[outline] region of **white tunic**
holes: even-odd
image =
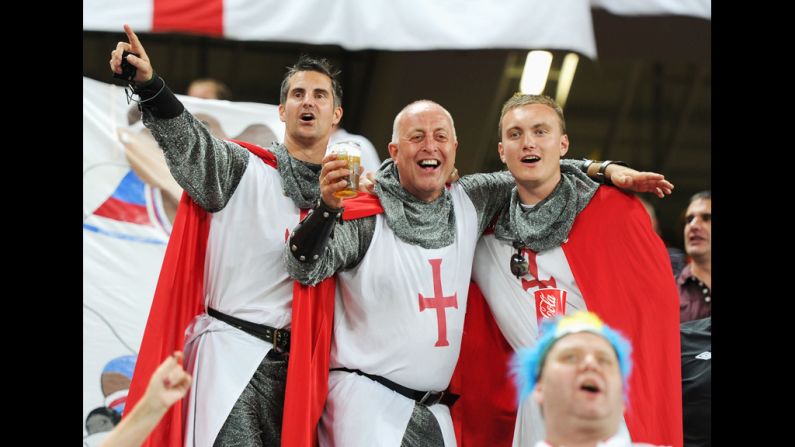
[[[403,242],[390,229],[382,215],[377,216],[372,242],[361,262],[353,269],[338,273],[341,294],[336,301],[334,335],[332,341],[331,368],[343,367],[381,376],[404,386],[421,391],[441,391],[447,388],[459,355],[473,255],[478,235],[478,221],[474,206],[461,187],[454,185],[450,190],[456,217],[455,243],[439,249],[426,249]],[[365,377],[345,372],[331,372],[329,376],[329,393],[319,430],[320,446],[399,446],[411,415],[415,402]],[[429,407],[439,422],[446,446],[456,446],[449,408],[441,403]]]
[[[510,243],[498,240],[493,233],[483,236],[477,245],[473,267],[473,279],[479,286],[503,335],[514,350],[521,348],[534,346],[538,338],[538,322],[543,316],[537,313],[535,292],[540,289],[558,289],[566,293],[565,314],[571,314],[580,310],[586,310],[586,305],[561,246],[546,250],[536,254],[528,250],[525,255],[529,265],[528,273],[521,278],[517,278],[510,272],[510,258],[516,251]],[[545,432],[543,422],[538,405],[530,399],[526,399],[520,403],[514,433],[513,446],[528,446],[544,439]],[[628,435],[628,430],[622,420],[621,435]]]
[[[595,447],[657,447],[653,445],[645,443],[632,443],[629,438],[625,436],[620,432],[615,435],[607,440],[598,442]],[[556,447],[544,441],[540,441],[535,443],[534,447]]]
[[[205,265],[204,294],[205,305],[229,315],[255,323],[280,328],[290,326],[293,285],[280,259],[287,232],[298,224],[300,211],[290,199],[284,195],[280,176],[277,170],[266,164],[257,156],[249,153],[249,162],[238,186],[226,206],[219,212],[212,214]],[[186,368],[193,377],[185,418],[186,423],[185,446],[211,446],[235,403],[272,345],[205,314],[196,317],[186,330]]]

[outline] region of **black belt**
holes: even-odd
[[[209,315],[230,325],[262,340],[271,343],[276,351],[285,353],[290,351],[290,332],[286,329],[278,329],[262,324],[257,324],[228,315],[208,307],[207,312]]]
[[[365,373],[358,369],[338,368],[332,368],[331,371],[343,371],[351,373],[355,373],[368,378],[379,383],[392,390],[408,398],[413,400],[422,405],[429,406],[439,403],[452,407],[452,406],[460,396],[446,390],[442,391],[419,391],[409,388],[403,386],[381,376],[373,375]]]

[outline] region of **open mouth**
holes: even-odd
[[[540,157],[536,155],[530,155],[523,157],[521,160],[522,163],[528,164],[532,164],[536,163],[540,161]]]
[[[597,394],[601,391],[597,383],[593,381],[587,380],[582,383],[580,387],[580,390],[584,391],[591,394]]]
[[[421,168],[427,170],[433,170],[437,169],[441,166],[441,162],[439,160],[431,159],[423,159],[425,160],[421,160],[416,164]]]
[[[314,114],[310,113],[303,113],[300,115],[300,119],[305,122],[310,122],[314,120],[315,118]]]

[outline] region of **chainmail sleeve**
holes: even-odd
[[[467,175],[459,179],[459,183],[472,201],[478,214],[479,228],[480,234],[484,231],[496,214],[509,204],[511,193],[515,185],[515,181],[510,171],[502,171],[494,173],[480,173]],[[585,163],[583,160],[573,160],[565,159],[560,162],[564,165],[570,165],[581,170]]]
[[[478,216],[478,222],[479,234],[483,232],[495,216],[510,200],[511,192],[515,185],[514,177],[507,171],[501,171],[496,173],[482,173],[467,175],[459,179],[460,184],[469,197],[476,209]]]
[[[582,171],[586,173],[583,168],[585,165],[585,160],[569,159],[564,159],[560,160],[561,165],[569,165]]]
[[[283,253],[283,261],[291,277],[303,284],[314,285],[326,278],[332,276],[338,271],[355,267],[362,260],[370,245],[375,231],[375,216],[365,217],[365,218],[348,221],[336,225],[328,244],[325,248],[323,255],[316,260],[309,259],[303,262],[298,260],[290,251],[290,247],[286,243]]]
[[[237,144],[221,140],[213,136],[205,126],[185,109],[175,96],[159,77],[154,77],[151,87],[139,87],[141,98],[147,98],[150,94],[147,89],[158,92],[150,100],[141,104],[144,125],[148,128],[164,152],[167,164],[172,175],[177,182],[201,207],[210,212],[220,211],[232,196],[249,162],[249,152]]]

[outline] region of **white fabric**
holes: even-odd
[[[243,40],[268,40],[302,42],[314,44],[336,44],[351,50],[371,49],[394,50],[464,49],[485,48],[556,48],[576,50],[591,57],[595,56],[590,8],[586,0],[564,0],[553,2],[538,0],[503,0],[497,8],[492,2],[477,0],[439,0],[431,2],[420,0],[393,1],[389,0],[342,0],[338,1],[308,0],[286,3],[279,0],[225,0],[224,5],[224,28],[226,37]]]
[[[364,172],[375,172],[381,164],[380,158],[373,144],[364,136],[348,133],[344,128],[338,128],[331,136],[329,140],[329,147],[335,143],[343,141],[353,141],[357,143],[361,149],[361,164],[364,168]]]
[[[238,186],[226,207],[212,215],[205,266],[205,302],[207,306],[229,315],[255,323],[280,328],[290,326],[293,285],[280,259],[287,232],[298,224],[300,211],[289,198],[283,195],[281,180],[277,170],[265,164],[256,155],[250,154],[249,164]],[[186,362],[195,380],[189,401],[185,441],[187,446],[211,446],[235,403],[272,345],[204,314],[195,319],[186,331]]]
[[[473,279],[479,286],[505,338],[514,350],[524,347],[533,347],[538,340],[538,320],[534,292],[540,288],[535,284],[525,290],[521,280],[530,281],[535,280],[530,272],[518,280],[511,272],[509,259],[517,252],[510,243],[498,240],[493,233],[482,237],[478,243],[473,266]],[[567,291],[566,308],[565,313],[570,314],[587,308],[570,268],[563,250],[560,246],[538,253],[535,257],[539,279],[547,281],[554,277],[556,288]],[[543,421],[539,407],[532,399],[525,399],[519,406],[514,433],[513,447],[526,446],[543,439],[545,431]],[[628,435],[628,431],[622,418],[621,433]],[[527,253],[526,257],[530,257],[533,253]]]
[[[598,442],[595,447],[657,447],[653,445],[645,443],[634,443],[624,434],[620,430],[617,434],[605,441]],[[566,447],[564,446],[555,446],[543,441],[539,441],[534,444],[534,447]]]
[[[157,216],[159,212],[160,190],[139,182],[137,190],[147,211],[148,221],[137,223],[93,214],[96,210],[112,197],[123,179],[131,175],[131,169],[122,144],[117,137],[117,129],[126,125],[127,107],[123,89],[83,77],[83,205],[83,297],[82,380],[84,445],[98,445],[107,433],[87,434],[85,424],[86,416],[96,408],[105,406],[108,396],[126,392],[129,382],[125,384],[113,381],[118,387],[102,387],[102,380],[106,366],[120,358],[137,354],[169,235],[167,226]]]
[[[106,431],[104,432],[100,432],[85,436],[83,439],[83,447],[99,447],[104,440],[110,433],[110,431]]]
[[[485,0],[398,0],[299,0],[288,2],[277,0],[223,0],[223,37],[238,40],[280,41],[339,46],[351,50],[371,49],[400,51],[446,49],[483,49],[498,48],[521,49],[557,49],[575,51],[595,60],[597,54],[590,7],[603,8],[616,15],[681,15],[711,19],[711,0],[506,0],[497,3]],[[124,23],[128,23],[138,32],[152,31],[153,17],[153,0],[83,0],[83,30],[122,32]],[[196,11],[186,7],[182,13],[166,0],[161,0],[161,10],[170,12],[168,19],[170,31],[186,30],[197,20]],[[211,8],[197,13],[212,14]]]
[[[473,266],[473,278],[483,293],[504,336],[514,350],[523,347],[533,346],[538,338],[538,329],[534,293],[540,287],[534,286],[524,291],[521,279],[529,281],[534,279],[530,272],[518,280],[509,269],[509,259],[517,252],[510,243],[497,240],[493,233],[483,236],[478,243]],[[564,253],[560,246],[537,254],[538,275],[541,280],[555,279],[557,288],[567,291],[566,314],[586,309],[581,292],[574,279]]]
[[[154,0],[145,1],[99,0],[83,0],[83,30],[90,30],[116,31],[124,35],[123,23],[129,24],[136,32],[152,30],[154,6]]]
[[[594,59],[596,55],[589,2],[585,0],[504,0],[498,3],[480,0],[398,0],[299,0],[288,2],[280,0],[223,0],[223,37],[238,40],[278,41],[340,46],[350,50],[372,49],[401,51],[442,49],[539,48],[572,50]],[[124,0],[83,0],[83,29],[122,32],[124,23],[131,23],[135,31],[151,31],[152,15],[151,0],[132,2]],[[175,31],[179,30],[179,12],[168,18]],[[194,10],[184,9],[185,22],[196,21]],[[168,12],[168,1],[164,0],[161,11]]]
[[[478,235],[476,212],[474,206],[460,186],[454,185],[451,189],[456,216],[456,241],[447,247],[436,249],[424,249],[401,241],[386,224],[382,214],[376,218],[376,227],[372,242],[361,263],[352,270],[338,273],[341,294],[336,301],[334,336],[332,340],[331,368],[344,367],[382,376],[404,386],[421,391],[439,391],[447,388],[459,355],[473,255]],[[322,446],[399,446],[415,402],[355,373],[335,372],[329,376],[329,393],[319,432]],[[428,298],[436,295],[430,260],[440,260],[439,273],[441,291],[444,296],[456,296],[457,307],[445,307],[447,346],[435,346],[439,341],[437,311],[430,307],[420,312],[420,296]],[[455,446],[455,437],[448,407],[438,403],[430,408],[440,423],[446,446]]]
[[[602,0],[589,0],[593,7],[603,8],[613,14],[620,15],[680,15],[696,17],[711,20],[711,0]]]
[[[293,282],[289,277],[281,259],[287,233],[298,224],[300,211],[289,197],[284,195],[281,178],[277,170],[266,164],[254,154],[249,154],[249,164],[228,204],[220,211],[212,214],[205,267],[205,301],[208,306],[227,314],[255,323],[281,328],[288,327],[291,320],[291,310]]]
[[[126,393],[127,385],[118,380],[113,381],[113,387],[101,385],[106,366],[124,357],[137,355],[172,225],[163,209],[163,196],[161,190],[138,177],[131,161],[130,145],[125,141],[124,136],[147,136],[151,144],[141,148],[147,155],[158,154],[162,166],[147,173],[162,173],[170,178],[162,153],[153,138],[142,131],[141,122],[131,126],[128,121],[128,113],[135,105],[127,104],[123,88],[83,77],[83,381],[83,423],[90,411]],[[209,100],[178,96],[191,113],[202,112],[215,118],[224,134],[233,138],[245,133],[246,129],[268,127],[280,141],[285,130],[276,105]],[[130,195],[138,197],[138,203],[121,203],[122,212],[115,216],[101,215],[95,213],[114,198],[130,199]],[[143,208],[146,219],[138,222],[124,217],[136,205]],[[284,242],[284,231],[295,223],[283,223],[280,242]],[[253,215],[246,220],[254,225],[263,225],[263,220],[253,221]],[[99,433],[84,438],[86,443],[99,438]],[[166,178],[154,176],[157,181],[166,183]],[[263,164],[257,157],[255,164]]]

